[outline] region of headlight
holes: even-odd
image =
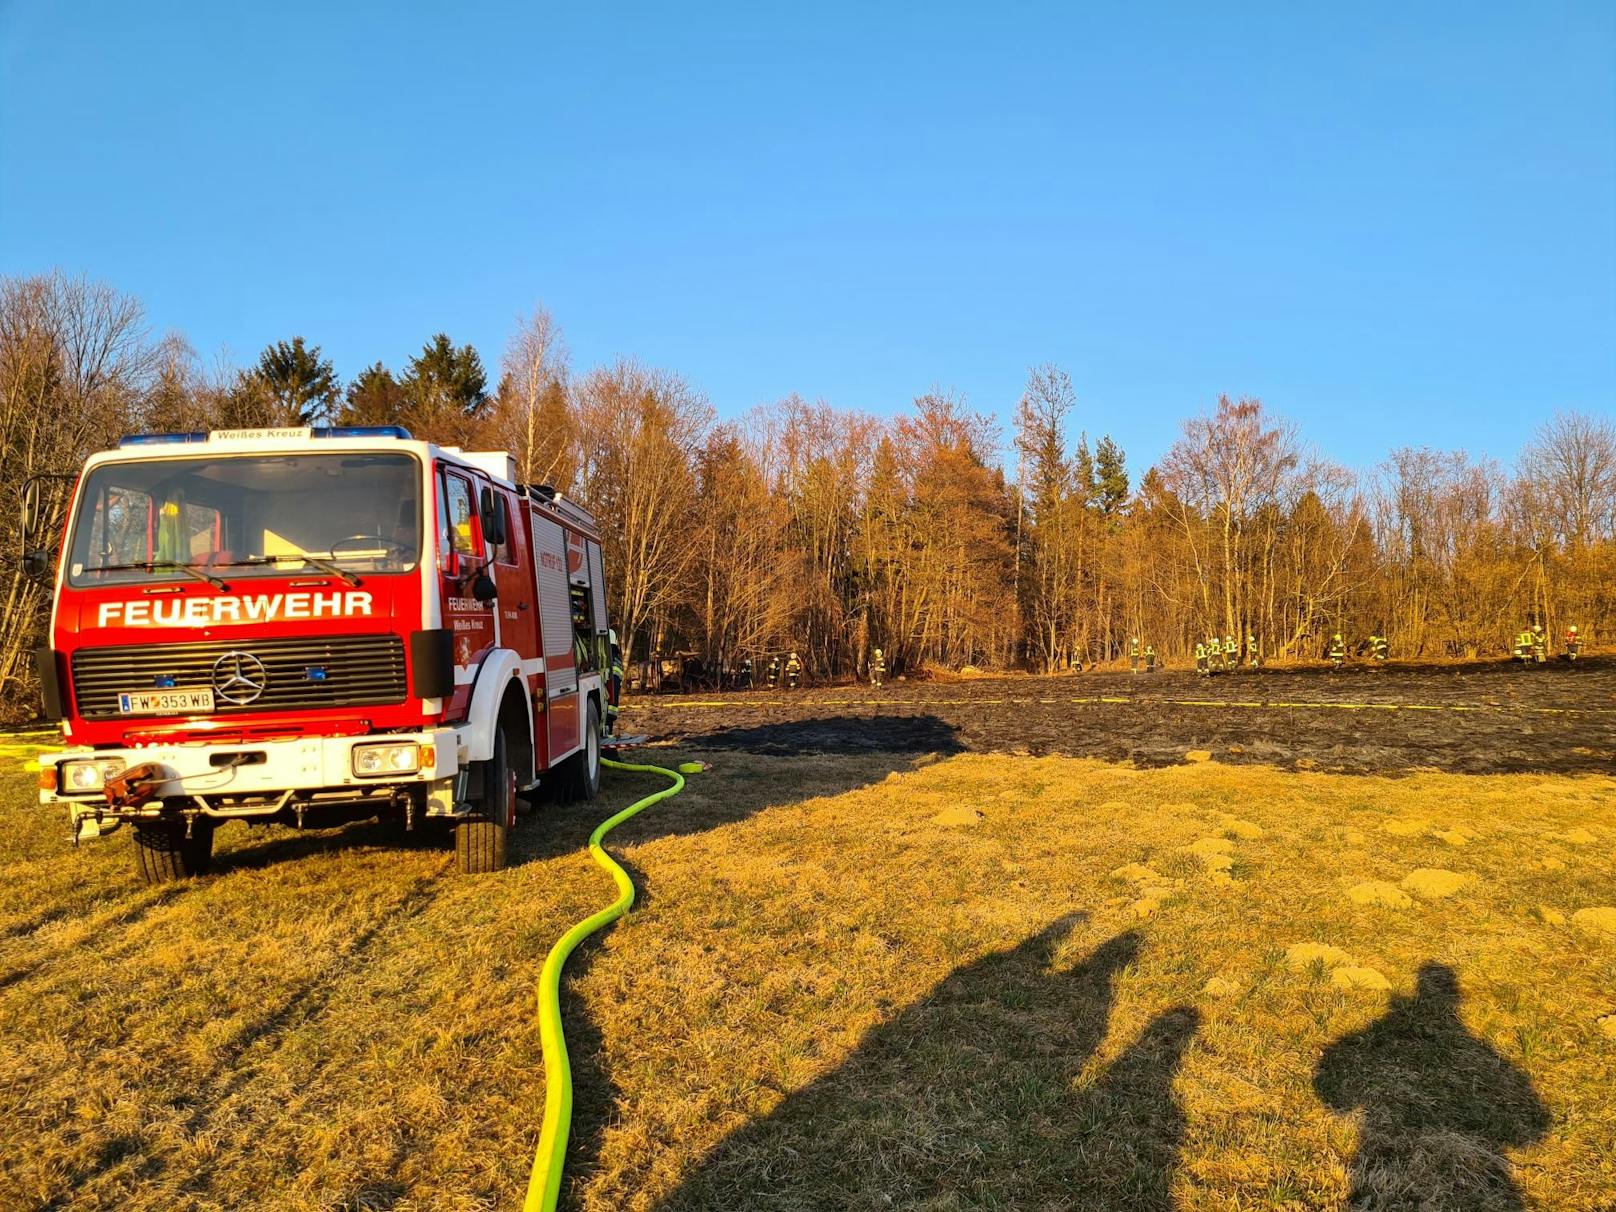
[[[62,789],[68,793],[92,793],[102,790],[107,780],[114,777],[123,771],[126,765],[123,759],[109,758],[69,761],[62,764]]]
[[[417,773],[421,765],[420,747],[416,742],[355,745],[352,750],[352,769],[356,777],[374,777],[395,774]]]

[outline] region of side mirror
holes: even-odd
[[[38,479],[31,478],[24,483],[20,497],[21,531],[25,545],[30,541],[40,522],[41,506],[41,486]]]
[[[497,588],[494,581],[485,573],[480,573],[474,580],[472,588],[473,597],[479,602],[485,604],[493,602],[497,596]]]
[[[50,565],[50,556],[48,550],[41,548],[32,548],[24,552],[21,563],[22,570],[27,577],[37,582],[43,582],[49,579]]]
[[[492,489],[485,486],[480,490],[480,509],[483,533],[485,541],[489,546],[502,546],[506,541],[504,514],[499,507],[499,500]]]

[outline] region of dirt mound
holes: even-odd
[[[1412,905],[1412,899],[1408,893],[1394,884],[1384,881],[1366,881],[1355,885],[1347,890],[1347,898],[1356,904],[1370,906],[1380,906],[1394,908],[1406,908]]]

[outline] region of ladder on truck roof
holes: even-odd
[[[565,519],[579,526],[594,530],[596,526],[596,522],[592,514],[566,497],[552,486],[545,484],[531,484],[521,486],[529,498],[548,507]]]

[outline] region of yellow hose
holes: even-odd
[[[589,838],[589,850],[595,862],[611,875],[619,894],[612,904],[575,924],[555,943],[546,958],[538,981],[537,1008],[546,1085],[544,1118],[523,1212],[552,1212],[557,1207],[571,1122],[573,1095],[571,1072],[559,1008],[559,983],[566,959],[585,938],[624,915],[633,904],[635,889],[630,877],[602,846],[602,840],[611,830],[652,804],[678,793],[685,784],[681,773],[661,767],[602,759],[602,765],[619,770],[662,774],[674,780],[669,787],[639,800],[599,824]],[[693,772],[703,769],[700,763],[687,763],[679,770]]]

